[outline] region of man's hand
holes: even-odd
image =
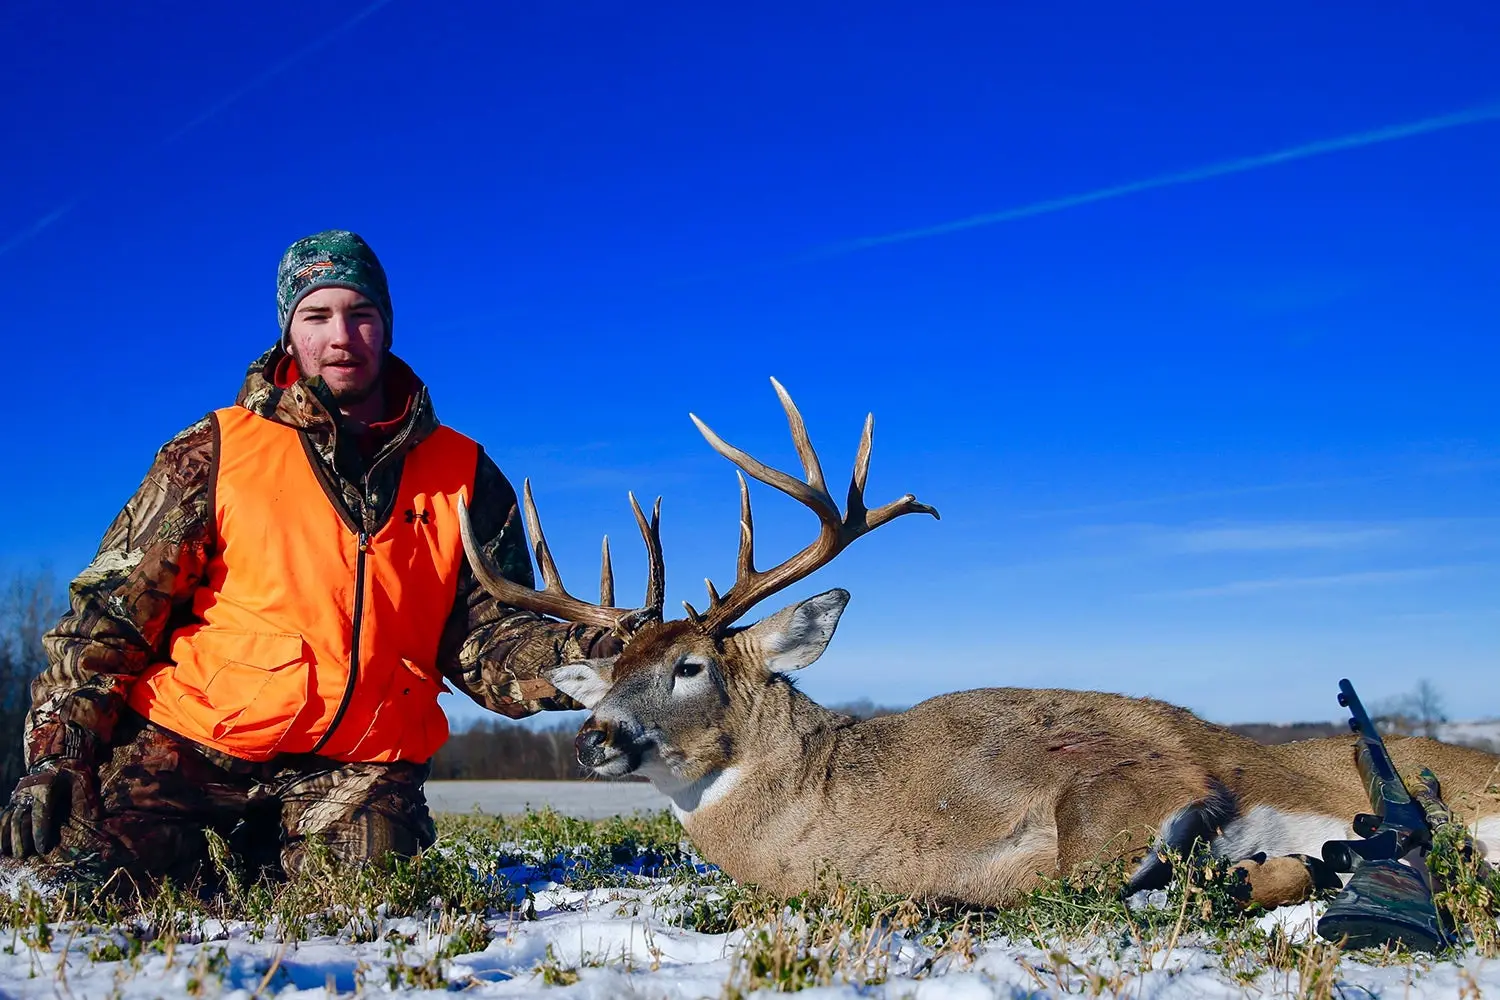
[[[20,781],[12,793],[8,804],[0,814],[0,855],[21,859],[47,853],[58,845],[63,824],[71,817],[98,818],[100,813],[96,776],[91,765],[77,759],[59,758],[37,764]]]

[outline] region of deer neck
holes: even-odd
[[[653,784],[671,799],[678,820],[686,823],[691,816],[736,794],[748,793],[763,801],[776,801],[765,798],[765,793],[781,785],[799,782],[797,776],[807,773],[810,763],[830,751],[837,731],[848,727],[854,720],[817,704],[782,675],[774,675],[757,697],[754,706],[736,732],[725,733],[734,745],[729,761],[692,782],[672,783],[653,775]]]

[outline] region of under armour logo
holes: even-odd
[[[407,509],[405,512],[405,519],[406,523],[411,524],[418,523],[427,524],[431,523],[431,513],[426,510],[421,510]]]
[[[297,271],[295,276],[297,280],[305,280],[312,276],[333,270],[335,266],[333,262],[328,260],[318,260],[307,264]]]

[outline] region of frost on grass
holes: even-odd
[[[735,998],[805,990],[820,997],[1004,998],[1064,995],[1154,997],[1263,997],[1474,996],[1498,994],[1492,886],[1469,887],[1470,911],[1488,922],[1461,951],[1441,957],[1340,952],[1311,934],[1320,903],[1260,915],[1241,911],[1230,874],[1201,862],[1191,880],[1145,899],[1119,900],[1120,869],[1105,868],[1039,888],[1017,907],[999,912],[936,906],[874,893],[827,877],[816,891],[787,901],[735,884],[697,858],[668,814],[585,822],[542,811],[510,820],[447,818],[438,845],[418,858],[343,868],[318,857],[299,878],[283,884],[255,882],[224,868],[217,888],[169,887],[153,893],[106,893],[17,872],[0,872],[0,996],[53,998],[306,997],[459,991],[484,996]]]

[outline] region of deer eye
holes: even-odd
[[[674,676],[677,678],[690,678],[698,675],[703,670],[703,663],[693,660],[685,660],[679,662],[674,669]]]

